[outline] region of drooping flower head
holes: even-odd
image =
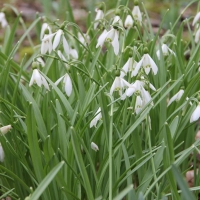
[[[163,56],[166,56],[170,54],[170,53],[174,55],[175,56],[176,56],[174,52],[174,51],[171,50],[166,44],[162,44],[161,49],[161,50],[163,54]],[[158,58],[159,60],[160,58],[160,53],[161,53],[159,49],[156,53]]]
[[[0,128],[0,133],[2,133],[4,135],[9,132],[12,128],[12,126],[11,125],[7,125]]]
[[[125,80],[119,76],[120,74],[120,73],[119,71],[119,75],[116,76],[114,81],[110,89],[110,95],[112,95],[114,91],[118,91],[120,96],[122,97],[122,93],[123,89],[130,86],[130,84]]]
[[[51,90],[49,88],[49,86],[45,78],[42,76],[37,68],[39,64],[38,62],[33,62],[32,66],[33,70],[32,76],[29,84],[29,87],[33,85],[35,82],[40,88],[43,84],[44,86],[47,90]]]
[[[124,27],[128,29],[129,29],[133,26],[134,22],[133,19],[131,15],[127,15],[127,16],[124,23]]]
[[[132,15],[135,21],[136,19],[137,23],[138,21],[141,26],[142,22],[142,14],[138,5],[138,3],[139,5],[138,0],[135,0],[134,2],[134,6],[132,11]]]
[[[48,30],[48,34],[52,34],[51,28],[50,27],[47,23],[43,23],[42,26],[40,34],[40,38],[41,42],[42,40],[43,39],[45,34],[47,34],[44,32],[47,32],[46,29]]]
[[[96,115],[92,121],[90,123],[90,128],[94,126],[95,128],[97,123],[102,117],[101,110],[101,108],[98,108],[97,112],[94,114]]]
[[[190,123],[197,121],[200,117],[200,103],[199,103],[193,112],[190,118]]]
[[[2,12],[0,12],[0,21],[2,28],[5,28],[8,24],[7,20],[6,19],[5,14]]]
[[[69,98],[70,94],[71,96],[72,90],[72,82],[70,77],[69,74],[66,73],[65,75],[58,79],[55,83],[55,85],[58,85],[63,79],[63,81],[65,92]]]
[[[102,47],[105,41],[110,42],[112,44],[114,51],[114,52],[117,56],[119,52],[119,33],[116,27],[114,28],[113,26],[110,31],[107,32],[106,30],[102,31],[104,32],[99,36],[97,45],[96,46],[97,49],[99,46]]]
[[[95,10],[97,14],[96,15],[94,25],[94,29],[96,29],[98,27],[99,23],[100,20],[104,18],[104,13],[102,7],[102,5],[100,8],[96,8]]]
[[[181,98],[184,92],[183,88],[182,90],[181,88],[169,101],[167,106],[169,106],[172,102],[177,101],[179,101]]]
[[[146,47],[144,51],[145,53],[141,59],[136,66],[135,69],[132,74],[134,75],[132,76],[136,76],[141,67],[143,67],[144,70],[147,75],[149,74],[150,70],[152,70],[153,74],[156,75],[158,71],[158,67],[157,66],[153,60],[147,52],[148,52],[148,48],[146,51]]]
[[[93,142],[91,143],[91,147],[94,151],[98,151],[99,149],[97,145]]]

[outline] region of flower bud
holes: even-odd
[[[91,143],[91,147],[94,151],[98,151],[99,149],[97,145],[93,142]]]
[[[10,125],[6,125],[8,126],[4,126],[0,128],[0,132],[3,134],[5,134],[12,129],[12,126]]]

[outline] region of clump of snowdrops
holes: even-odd
[[[161,35],[161,31],[168,18],[168,10],[164,16],[157,32],[153,31],[152,24],[144,5],[135,0],[129,4],[118,4],[111,10],[106,10],[106,5],[102,2],[97,5],[95,18],[88,13],[87,24],[87,31],[83,33],[79,27],[74,21],[71,7],[68,5],[68,18],[64,21],[52,21],[47,17],[37,17],[27,29],[20,14],[15,10],[17,16],[13,24],[7,23],[5,12],[0,12],[0,22],[4,31],[4,35],[0,53],[0,118],[1,128],[0,145],[1,198],[9,196],[13,199],[74,199],[116,199],[195,199],[198,195],[200,177],[199,173],[197,156],[199,152],[200,139],[194,137],[199,128],[198,121],[200,117],[200,74],[199,70],[200,46],[200,9],[196,10],[196,15],[188,18],[181,22],[181,15],[194,4],[200,6],[197,0],[189,3],[176,21],[170,24],[170,28]],[[30,58],[26,55],[18,62],[14,58],[26,37],[34,51]],[[19,23],[24,28],[24,32],[19,41],[15,43],[15,34]],[[38,37],[38,43],[34,45],[29,34],[35,29]],[[187,176],[192,169],[192,185],[186,183]],[[182,36],[186,28],[188,33],[188,39]]]

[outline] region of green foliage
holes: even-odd
[[[198,158],[200,140],[195,140],[195,135],[200,126],[195,122],[190,123],[191,116],[199,103],[200,74],[199,70],[200,42],[196,42],[194,36],[199,26],[190,26],[193,17],[181,22],[179,16],[168,28],[162,37],[160,33],[168,22],[171,12],[178,13],[177,11],[166,12],[158,30],[155,31],[144,5],[138,4],[143,13],[141,25],[132,14],[133,3],[126,1],[117,1],[110,10],[104,10],[106,17],[98,20],[99,24],[98,28],[94,29],[93,15],[88,14],[86,36],[74,21],[73,11],[68,1],[62,1],[67,8],[67,21],[61,24],[48,18],[44,19],[38,16],[27,28],[16,9],[17,16],[14,22],[4,30],[4,38],[0,52],[0,128],[9,124],[13,127],[6,135],[1,129],[0,142],[5,153],[5,158],[0,164],[0,199],[9,196],[14,200],[19,199],[34,200],[39,199],[50,200],[60,199],[73,200],[90,199],[129,200],[136,199],[197,199],[199,187]],[[140,92],[138,87],[133,95],[128,95],[122,101],[119,84],[112,94],[111,89],[114,81],[124,71],[123,67],[128,59],[132,58],[138,63],[147,52],[158,67],[158,72],[146,72],[149,65],[139,71],[136,76],[131,76],[132,68],[123,78],[130,84],[122,88],[122,94],[126,93],[128,88],[136,88],[131,84],[141,80],[143,88]],[[52,42],[56,40],[58,30],[62,30],[62,39],[58,46],[50,53],[41,53],[41,44],[34,45],[29,32],[39,30],[43,22],[47,22],[53,31]],[[96,48],[99,37],[105,28],[109,31],[113,26],[119,33],[119,52],[117,56],[110,42],[106,41],[102,48]],[[38,70],[43,79],[47,80],[48,85],[39,87],[30,83],[33,71]],[[195,170],[193,187],[189,188],[184,179],[185,175],[188,170]],[[23,45],[24,40],[28,41],[30,45],[20,61],[14,59]],[[134,18],[134,25],[129,29],[122,27],[128,13]],[[78,59],[67,54],[63,36],[68,42],[70,50],[77,49]],[[123,23],[111,24],[117,7]],[[15,42],[15,36],[17,29],[22,24],[24,32],[19,41]],[[180,98],[168,105],[169,100],[183,88],[184,92]],[[142,98],[143,104],[138,106],[138,96],[142,97],[144,90],[150,95],[148,101]],[[50,14],[50,8],[49,0],[43,1],[46,15]],[[165,54],[162,49],[164,43],[175,53]],[[186,28],[190,36],[187,41],[183,41],[183,34]],[[73,91],[68,94],[70,88],[70,83],[69,79],[66,86],[63,81],[69,77],[71,81]],[[65,75],[58,86],[56,80]],[[91,146],[92,141],[97,145],[98,150]],[[38,58],[42,58],[45,64],[44,68]],[[198,0],[189,3],[186,10]],[[90,5],[94,15],[94,5]],[[80,35],[84,37],[84,42],[80,40]],[[36,41],[40,41],[38,32]],[[58,51],[64,52],[62,57]],[[0,147],[0,157],[3,152]],[[156,55],[160,50],[160,56]],[[189,59],[186,57],[189,51]],[[155,90],[151,90],[154,85]]]

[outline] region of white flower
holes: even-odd
[[[4,152],[3,148],[0,142],[0,162],[3,162],[4,160],[5,155]]]
[[[172,102],[177,101],[179,101],[181,98],[184,92],[184,90],[182,89],[180,90],[179,91],[179,92],[174,95],[169,101],[167,106],[169,106]]]
[[[140,111],[141,111],[143,107],[143,103],[141,97],[138,95],[137,94],[135,106],[135,111],[137,115]]]
[[[125,87],[129,87],[131,85],[129,83],[122,78],[117,76],[116,78],[115,76],[115,79],[111,87],[110,91],[110,95],[112,95],[114,91],[119,91],[120,96],[122,96],[122,91]]]
[[[91,147],[94,151],[98,151],[99,149],[97,145],[93,142],[91,143]]]
[[[55,50],[58,46],[60,42],[61,40],[62,42],[62,44],[65,52],[68,57],[70,53],[70,48],[66,39],[65,39],[63,30],[59,29],[56,33],[54,33],[55,35],[53,43],[53,50]]]
[[[124,78],[123,77],[129,72],[127,71],[131,71],[134,70],[137,63],[133,58],[134,57],[129,57],[129,58],[123,67],[120,73],[120,77]]]
[[[43,68],[45,65],[45,63],[41,57],[37,57],[36,59],[41,65]]]
[[[129,29],[130,28],[132,27],[134,22],[131,15],[127,15],[126,19],[124,23],[124,27]]]
[[[156,75],[158,70],[158,68],[154,61],[153,60],[150,56],[149,54],[144,54],[142,58],[138,63],[135,68],[135,69],[132,74],[134,76],[136,76],[138,73],[139,69],[143,66],[144,69],[146,74],[148,75],[150,71],[151,68],[152,70],[154,75]]]
[[[70,52],[69,50],[71,56],[75,59],[78,59],[78,53],[76,49],[72,48],[70,48]]]
[[[190,119],[190,123],[191,123],[198,120],[200,117],[200,104],[198,104],[198,105],[192,114]]]
[[[49,90],[50,90],[49,87],[49,86],[46,80],[40,73],[38,69],[34,69],[32,75],[29,85],[29,87],[33,85],[35,82],[40,88],[43,84],[45,88]]]
[[[114,25],[116,23],[117,23],[121,26],[123,26],[123,24],[121,19],[117,14],[114,18],[114,19],[112,23]]]
[[[119,52],[119,34],[117,30],[113,28],[111,30],[107,32],[105,29],[104,32],[99,36],[97,45],[96,46],[97,49],[100,45],[102,47],[105,41],[105,40],[111,42],[112,46],[113,46],[114,52],[117,56]]]
[[[2,12],[0,12],[0,21],[2,28],[5,28],[8,24],[7,19],[6,21],[5,14]]]
[[[169,53],[173,54],[175,57],[175,53],[165,44],[161,44],[163,45],[161,47],[163,55],[165,56],[169,55]],[[160,58],[160,51],[159,49],[156,53],[158,58],[159,60]]]
[[[195,43],[199,43],[198,42],[200,39],[200,26],[196,32],[195,37]]]
[[[42,40],[41,49],[41,54],[46,54],[48,52],[50,54],[53,48],[52,41],[54,34],[48,34],[50,35],[45,34]]]
[[[194,18],[192,25],[194,26],[200,18],[200,12],[198,12]]]
[[[142,22],[142,16],[139,6],[136,5],[136,7],[135,5],[132,11],[133,18],[141,24]]]
[[[101,108],[99,108],[95,114],[95,115],[94,119],[90,122],[90,128],[94,126],[95,128],[97,123],[102,117],[101,110]]]
[[[55,83],[55,85],[58,85],[61,81],[63,78],[63,82],[65,90],[65,91],[68,97],[71,95],[72,91],[72,82],[70,76],[66,73],[65,75],[58,79]]]
[[[95,9],[95,10],[97,13],[95,19],[94,25],[94,29],[96,29],[99,23],[99,19],[100,20],[104,18],[104,15],[103,10],[99,9]]]
[[[45,34],[46,28],[49,32],[49,34],[53,34],[52,33],[51,29],[47,23],[43,23],[42,26],[40,36],[40,40],[42,40]]]
[[[59,57],[64,61],[65,61],[64,64],[67,69],[69,69],[69,67],[67,63],[66,64],[67,61],[63,54],[62,54],[60,50],[57,51]]]
[[[127,95],[129,97],[132,96],[135,92],[137,96],[140,95],[143,102],[143,105],[146,105],[150,100],[151,102],[151,97],[148,91],[147,92],[144,88],[145,83],[143,81],[137,80],[136,81],[128,86],[130,87],[126,89],[125,94],[122,95],[124,100]],[[154,87],[151,88],[155,89]]]
[[[0,128],[0,133],[5,134],[12,129],[12,126],[10,125],[6,125],[8,126],[4,126]]]

